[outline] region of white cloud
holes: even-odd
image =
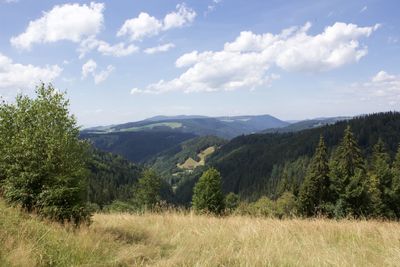
[[[362,83],[354,83],[351,87],[352,91],[353,91],[361,96],[363,100],[368,100],[375,101],[379,99],[387,102],[385,103],[393,105],[396,104],[400,104],[400,75],[396,75],[390,74],[382,70],[372,77],[369,81]]]
[[[307,33],[312,24],[307,23],[302,27],[292,27],[284,30],[278,34],[267,33],[263,34],[255,34],[249,31],[243,32],[232,42],[226,43],[223,50],[219,51],[192,52],[183,55],[176,60],[176,68],[189,68],[178,77],[169,81],[161,80],[135,92],[152,93],[159,93],[171,91],[197,92],[202,91],[224,91],[240,89],[254,89],[260,86],[267,86],[278,76],[267,73],[271,66],[276,66],[287,71],[319,72],[334,69],[344,65],[357,62],[367,54],[367,47],[359,44],[359,38],[370,36],[379,26],[365,27],[359,27],[353,24],[337,23],[324,29],[322,33],[313,36]]]
[[[372,79],[372,82],[378,83],[383,82],[390,82],[396,80],[396,77],[394,75],[390,75],[386,72],[382,70],[383,71],[379,71]]]
[[[163,31],[169,30],[169,29],[182,27],[190,23],[195,19],[196,13],[193,9],[189,8],[184,4],[178,4],[176,7],[177,10],[166,15],[162,21],[144,12],[141,12],[138,17],[126,20],[122,26],[117,33],[117,36],[128,36],[132,41],[137,40],[142,40],[143,38],[153,36],[158,34]]]
[[[96,70],[97,66],[97,64],[94,60],[90,59],[82,66],[82,78],[86,78],[89,74],[93,74]]]
[[[12,45],[21,49],[30,49],[33,43],[49,43],[64,40],[68,40],[74,42],[79,42],[86,37],[96,35],[101,30],[104,20],[103,16],[104,4],[92,2],[88,5],[71,4],[57,5],[53,7],[50,11],[44,12],[42,17],[36,20],[30,22],[24,33],[11,38]]]
[[[106,80],[109,76],[115,69],[115,67],[111,65],[108,65],[107,68],[99,73],[95,74],[94,77],[95,84],[98,84]]]
[[[368,8],[369,7],[365,6],[360,10],[360,14],[361,13],[365,12]]]
[[[143,91],[138,88],[133,88],[132,90],[131,88],[130,94],[135,95],[133,94],[138,94],[143,93],[141,92]]]
[[[166,30],[173,28],[178,28],[191,23],[193,22],[196,16],[196,12],[193,10],[189,8],[187,8],[185,4],[178,4],[176,7],[177,11],[169,13],[165,16],[164,21],[163,29]]]
[[[206,15],[207,15],[215,10],[218,4],[222,2],[222,0],[213,0],[212,3],[207,6],[207,9],[205,13],[203,14]]]
[[[115,69],[113,65],[108,65],[106,69],[99,72],[97,72],[97,64],[94,60],[90,59],[82,66],[82,79],[84,79],[91,75],[93,76],[95,84],[98,84],[106,80],[109,76]]]
[[[131,40],[139,40],[146,37],[158,34],[162,28],[162,23],[157,19],[142,11],[137,18],[133,18],[125,21],[123,25],[117,33],[117,36],[122,36],[129,35]]]
[[[79,54],[80,52],[79,58],[83,58],[87,53],[93,50],[97,50],[100,53],[104,55],[109,56],[121,57],[130,55],[138,51],[139,49],[138,47],[132,44],[128,45],[122,42],[114,45],[111,45],[104,41],[98,40],[93,37],[91,37],[84,40],[80,43],[80,47],[78,49]]]
[[[4,3],[17,3],[20,1],[18,0],[4,0]]]
[[[175,47],[176,46],[172,43],[165,43],[167,44],[160,45],[158,46],[145,49],[144,52],[148,54],[153,54],[163,52],[165,52]]]
[[[62,70],[58,65],[56,65],[41,67],[35,66],[30,64],[26,65],[15,63],[9,58],[4,55],[0,53],[0,88],[21,89],[27,89],[32,88],[40,82],[51,82],[61,74]]]

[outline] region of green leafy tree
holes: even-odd
[[[236,194],[232,192],[231,192],[225,196],[225,207],[228,212],[232,212],[238,207],[239,203],[239,196]]]
[[[196,184],[194,188],[193,194],[192,203],[194,209],[200,212],[209,212],[219,214],[224,210],[224,196],[222,192],[221,185],[221,176],[219,172],[214,168],[210,168],[202,174],[199,180]]]
[[[287,218],[291,217],[296,216],[297,212],[297,205],[296,198],[294,194],[290,192],[285,192],[281,197],[276,200],[275,207],[275,215],[279,218]]]
[[[145,170],[140,178],[134,188],[134,201],[137,206],[141,209],[148,210],[152,210],[161,199],[160,193],[162,184],[161,178],[152,170]]]
[[[323,208],[329,200],[330,195],[329,188],[330,184],[329,175],[329,167],[327,149],[323,138],[321,135],[316,151],[312,160],[309,166],[308,173],[301,187],[299,195],[299,207],[302,213],[307,216],[312,216],[317,214],[323,212]]]
[[[367,214],[369,202],[368,185],[367,175],[365,169],[365,163],[362,156],[361,151],[353,134],[349,126],[348,126],[345,131],[343,139],[333,157],[330,169],[330,176],[332,184],[332,188],[336,198],[336,217],[349,216],[362,216]]]
[[[59,92],[50,85],[41,84],[36,91],[36,99],[21,95],[17,96],[15,103],[11,104],[3,102],[0,106],[0,164],[3,196],[10,203],[16,204],[29,211],[35,210],[41,215],[59,221],[72,221],[76,223],[89,218],[89,213],[85,207],[86,199],[86,179],[87,175],[86,164],[88,146],[85,142],[79,140],[79,129],[76,123],[76,119],[69,113],[69,102],[65,98],[65,94]]]

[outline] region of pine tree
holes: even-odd
[[[344,132],[344,136],[333,157],[331,164],[330,171],[331,187],[334,192],[334,196],[336,200],[335,216],[338,217],[350,215],[358,217],[359,216],[366,215],[369,202],[368,195],[368,181],[365,169],[365,163],[362,156],[361,151],[353,134],[349,126],[348,126]]]
[[[313,158],[309,166],[308,173],[304,181],[300,190],[299,197],[299,203],[301,212],[305,215],[310,216],[316,215],[317,213],[322,212],[323,206],[328,202],[330,194],[329,193],[329,170],[327,149],[324,141],[323,136],[321,136]]]
[[[210,168],[202,174],[199,180],[196,184],[194,188],[193,194],[192,203],[194,209],[200,212],[209,212],[219,214],[224,210],[224,196],[222,192],[221,185],[221,176],[219,172],[214,168]]]
[[[394,217],[395,215],[392,206],[392,185],[393,175],[392,171],[390,167],[390,158],[385,148],[383,141],[379,139],[378,143],[374,145],[373,151],[371,168],[370,173],[370,187],[371,203],[372,215],[376,217]]]
[[[400,217],[400,204],[399,206],[400,200],[400,145],[399,145],[394,162],[393,161],[392,171],[393,177],[391,191],[391,208],[394,212],[398,220]]]

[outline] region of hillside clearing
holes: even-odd
[[[177,167],[181,169],[188,170],[192,170],[196,168],[196,167],[203,166],[205,165],[205,161],[208,156],[215,152],[215,147],[213,146],[211,146],[203,150],[197,155],[200,159],[201,160],[197,161],[190,157],[182,164],[177,163]]]
[[[398,266],[400,259],[400,224],[396,222],[312,220],[280,220],[232,216],[223,218],[174,213],[136,215],[124,214],[96,214],[93,218],[93,225],[75,231],[56,224],[41,221],[33,216],[26,215],[6,206],[0,201],[0,266],[41,266],[45,265],[64,266],[283,266]]]

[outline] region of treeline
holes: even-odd
[[[314,156],[309,166],[307,176],[302,184],[298,196],[299,210],[303,215],[312,216],[320,214],[331,217],[340,218],[349,216],[356,217],[400,218],[400,146],[393,161],[381,138],[374,146],[371,158],[363,158],[361,151],[351,129],[347,127],[340,145],[333,151],[329,158],[323,137],[321,137]]]
[[[275,201],[265,196],[252,203],[244,202],[236,207],[235,212],[239,214],[261,215],[275,217],[306,216],[322,216],[332,218],[377,218],[400,219],[400,146],[393,159],[383,141],[379,139],[372,149],[372,155],[368,158],[364,158],[357,140],[348,126],[339,145],[329,154],[323,136],[321,136],[314,155],[308,165],[306,160],[301,159],[295,162],[297,167],[304,170],[307,165],[303,181],[299,184],[297,179],[288,179],[284,176],[277,188],[281,191]]]
[[[385,144],[388,153],[393,159],[400,141],[400,112],[387,112],[362,116],[346,121],[342,121],[335,124],[294,133],[272,134],[258,134],[236,137],[208,158],[208,164],[221,172],[223,189],[224,193],[233,192],[248,200],[254,201],[264,195],[275,200],[284,190],[281,182],[286,179],[291,185],[295,186],[292,181],[297,181],[297,188],[302,183],[308,166],[319,140],[320,135],[324,135],[324,139],[329,155],[337,147],[343,137],[343,133],[347,126],[350,126],[358,143],[362,156],[369,159],[373,152],[373,146],[381,139]]]

